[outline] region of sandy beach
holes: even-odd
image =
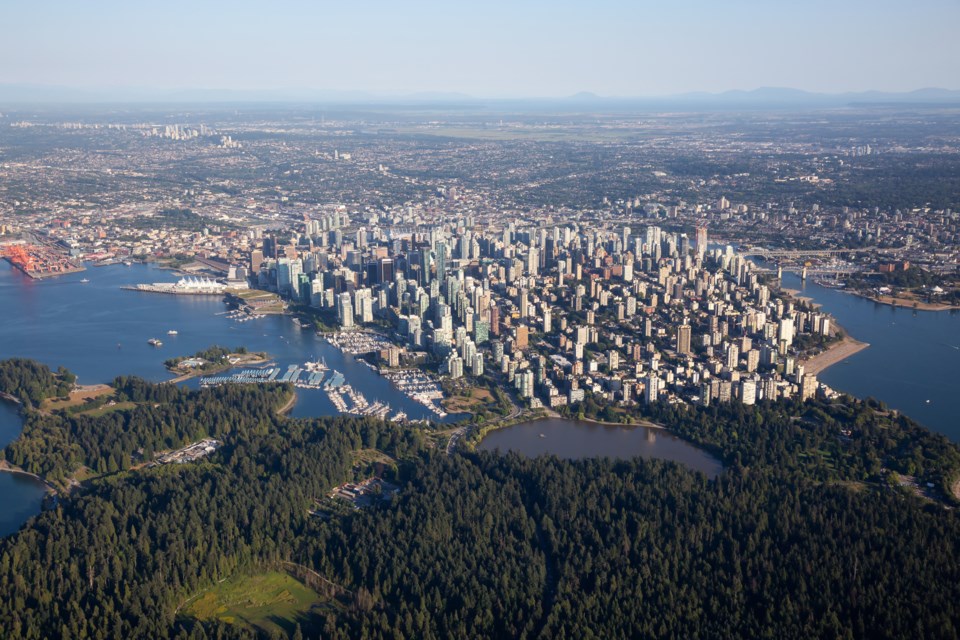
[[[860,351],[869,347],[868,343],[862,342],[854,339],[846,335],[842,340],[834,344],[825,351],[805,361],[804,366],[805,373],[818,374],[829,367],[842,361]]]

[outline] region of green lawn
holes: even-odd
[[[185,615],[203,620],[216,618],[229,623],[253,627],[267,633],[276,632],[292,634],[298,619],[306,616],[311,609],[322,604],[321,597],[302,583],[284,572],[270,572],[253,576],[234,576],[205,592],[182,610]]]
[[[390,456],[376,449],[369,449],[363,449],[355,450],[350,453],[354,465],[371,465],[377,463],[381,463],[388,466],[396,464],[396,460]]]
[[[86,411],[79,412],[80,414],[92,417],[100,417],[110,412],[134,409],[138,404],[131,402],[119,402],[112,405],[106,405]]]

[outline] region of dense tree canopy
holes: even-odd
[[[108,455],[117,458],[118,470],[88,481],[0,544],[0,638],[252,637],[253,630],[232,623],[191,620],[177,610],[184,600],[230,575],[263,571],[290,560],[338,586],[335,604],[298,621],[304,637],[435,638],[462,637],[587,638],[638,637],[956,637],[960,629],[960,521],[947,495],[925,499],[887,479],[892,468],[944,484],[957,477],[957,447],[872,402],[852,401],[701,408],[662,407],[654,417],[721,456],[728,467],[714,480],[675,463],[638,459],[567,461],[485,453],[443,454],[419,430],[363,418],[285,419],[274,412],[290,390],[280,386],[221,387],[197,392],[121,378],[115,385],[137,408],[78,421],[74,415],[28,416],[27,441],[37,448],[24,461],[41,469],[66,448],[54,470]],[[395,499],[344,515],[312,516],[310,510],[332,487],[357,475],[351,451],[376,448],[400,461],[392,479],[403,487]],[[123,470],[135,447],[171,447],[203,435],[216,435],[225,445],[202,462]]]
[[[55,375],[47,366],[30,360],[16,358],[0,361],[0,391],[25,404],[38,405],[46,398],[55,397],[60,397],[68,395],[76,379],[75,375],[61,367]]]

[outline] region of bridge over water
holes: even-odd
[[[754,247],[739,252],[740,255],[758,257],[765,259],[778,258],[801,258],[828,257],[846,254],[867,253],[888,253],[898,251],[902,248],[882,248],[874,247],[852,248],[818,249],[800,249],[796,250],[776,249],[768,249],[760,247]]]

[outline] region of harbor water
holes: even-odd
[[[380,401],[414,419],[432,419],[435,415],[353,356],[346,355],[313,332],[301,329],[287,316],[268,316],[243,322],[230,318],[220,296],[179,296],[123,290],[122,285],[176,281],[178,276],[151,265],[92,267],[85,272],[42,281],[32,280],[0,260],[0,358],[24,357],[73,370],[82,384],[107,383],[119,375],[135,375],[157,382],[171,378],[162,361],[172,357],[189,355],[215,344],[268,352],[281,370],[319,359],[343,375],[346,381],[372,403]],[[862,397],[873,396],[955,441],[960,441],[960,313],[915,311],[880,304],[785,274],[783,285],[823,306],[854,337],[872,345],[820,374],[821,380],[836,389]],[[592,455],[636,455],[674,459],[711,475],[720,464],[693,446],[661,432],[650,434],[642,429],[609,428],[587,423],[546,424],[540,421],[490,434],[480,448],[515,450],[531,455],[548,452],[565,458]],[[39,510],[45,487],[27,476],[5,473],[0,474],[0,535],[12,532]],[[290,415],[297,417],[332,415],[340,413],[322,389],[297,389],[298,400]],[[21,423],[16,407],[0,403],[0,440],[4,445],[19,434]],[[146,341],[158,337],[164,344],[155,348]],[[199,383],[194,379],[185,383],[195,388]]]
[[[804,284],[796,274],[784,273],[783,287],[800,291],[799,295],[810,299],[832,315],[853,338],[871,344],[868,348],[825,370],[817,378],[835,389],[860,397],[872,397],[882,401],[932,430],[942,433],[955,442],[960,442],[960,318],[958,311],[922,311],[881,304],[843,291],[822,286],[810,280]]]
[[[348,383],[371,403],[379,401],[391,406],[391,414],[401,410],[411,419],[438,419],[436,414],[401,391],[361,361],[338,350],[313,331],[301,329],[289,316],[273,315],[242,321],[229,317],[222,297],[161,294],[120,289],[129,284],[176,281],[180,277],[151,265],[91,267],[85,272],[42,281],[32,280],[0,260],[0,308],[10,310],[0,316],[0,358],[29,357],[53,367],[64,366],[77,374],[79,384],[109,383],[118,375],[135,375],[157,383],[172,378],[163,365],[165,359],[193,354],[216,344],[231,348],[242,346],[253,352],[267,352],[281,370],[313,360],[325,361],[329,369],[341,372]],[[336,415],[339,411],[321,389],[297,389],[298,400],[290,415],[297,417]],[[147,344],[152,337],[161,340],[162,347]],[[195,388],[200,383],[195,378],[186,384]],[[448,422],[458,416],[446,416]]]

